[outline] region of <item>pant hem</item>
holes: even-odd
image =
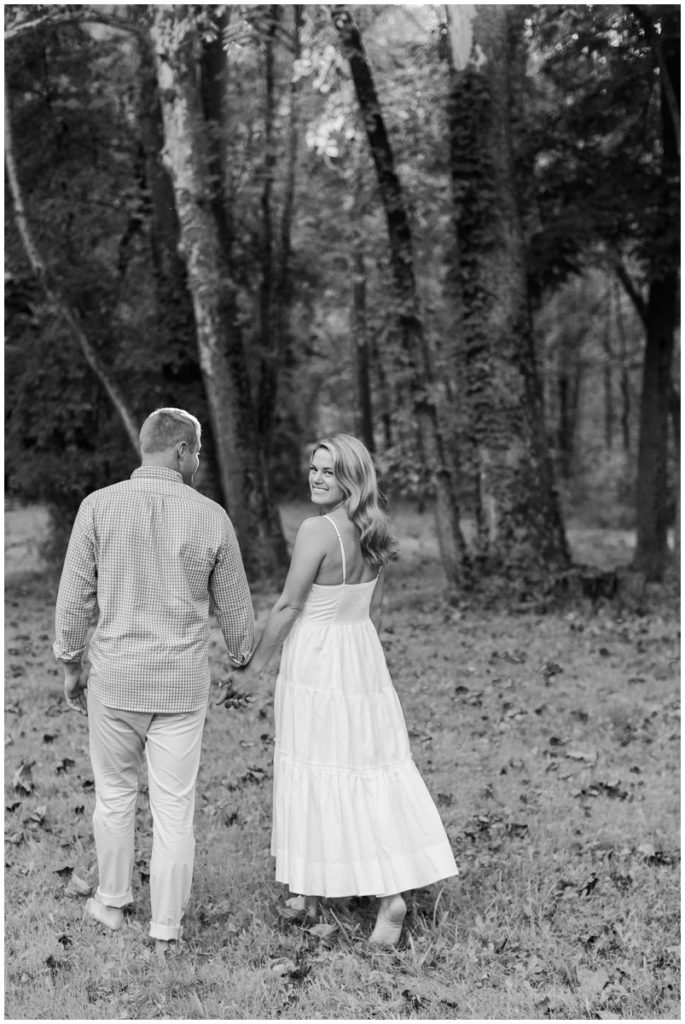
[[[180,939],[181,931],[181,926],[176,927],[152,924],[151,922],[149,933],[151,938],[167,941],[177,941]]]
[[[94,898],[103,905],[115,908],[122,908],[133,903],[133,897],[131,891],[121,896],[111,896],[104,894],[98,887]]]

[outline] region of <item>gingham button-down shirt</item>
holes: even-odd
[[[210,680],[208,657],[210,595],[232,663],[239,665],[248,661],[254,644],[254,619],[250,595],[235,533],[227,513],[217,504],[183,483],[181,474],[163,467],[144,466],[134,471],[130,479],[91,493],[81,504],[71,534],[58,593],[54,653],[63,662],[78,662],[84,653],[88,630],[97,605],[98,621],[88,647],[91,668],[88,685],[102,703],[110,707],[135,711],[177,713],[197,710],[207,702]]]

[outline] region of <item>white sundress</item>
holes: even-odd
[[[368,607],[377,581],[347,585],[343,542],[333,520],[325,516],[337,532],[342,554],[343,583],[336,585],[314,585],[283,647],[275,694],[275,735],[273,821],[271,852],[276,860],[276,880],[287,884],[293,893],[330,897],[395,894],[427,885],[459,873],[438,812],[411,755],[405,720]]]

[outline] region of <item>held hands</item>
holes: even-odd
[[[64,663],[64,692],[66,703],[70,709],[86,717],[88,713],[87,706],[86,694],[88,675],[88,671],[83,669],[81,663],[70,664]]]
[[[243,709],[256,700],[254,694],[240,690],[235,689],[233,682],[233,676],[229,676],[228,679],[219,682],[219,693],[215,700],[212,702],[212,706],[223,705],[228,709]]]
[[[220,691],[212,706],[223,705],[228,709],[242,709],[255,702],[259,685],[260,672],[255,670],[250,664],[242,668],[231,670],[227,679],[220,682]]]

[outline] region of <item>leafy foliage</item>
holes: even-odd
[[[245,5],[196,5],[189,10],[206,48],[220,42],[227,67],[226,116],[217,140],[225,159],[216,184],[230,230],[231,274],[254,400],[259,404],[261,371],[277,362],[279,379],[269,473],[279,495],[300,493],[299,457],[313,437],[337,428],[359,432],[360,417],[349,316],[355,238],[361,245],[367,292],[367,325],[376,447],[390,487],[426,499],[414,419],[407,402],[407,370],[399,343],[385,227],[362,123],[327,9],[303,5],[297,54],[291,6]],[[161,289],[152,164],[142,116],[149,108],[142,56],[150,12],[142,7],[5,5],[7,94],[29,216],[48,264],[139,418],[157,404],[189,405],[208,422],[185,282]],[[637,8],[529,5],[526,93],[512,98],[513,127],[532,296],[539,314],[541,346],[554,350],[551,314],[569,278],[619,258],[640,291],[650,272],[673,262],[679,216],[664,181],[657,107],[658,55],[679,39],[679,21],[668,4],[652,8],[648,23]],[[455,318],[454,235],[446,116],[447,74],[437,9],[429,6],[368,5],[355,10],[366,44],[410,212],[424,329],[436,349],[443,401],[453,409],[452,432],[466,449],[470,434],[458,369]],[[7,307],[7,469],[10,491],[20,497],[65,502],[65,517],[82,494],[129,470],[128,442],[74,343],[34,290],[8,205],[6,237]],[[274,349],[274,322],[263,333],[259,298],[265,282],[263,187],[271,175],[272,263],[274,274],[283,261],[292,100],[297,132],[287,295],[283,349]],[[603,396],[588,390],[578,413],[599,448]],[[265,123],[267,42],[271,36],[275,104],[268,152]],[[595,366],[603,363],[599,331],[586,344]],[[597,491],[579,450],[573,472]],[[627,332],[636,337],[635,311],[624,310]],[[550,403],[547,429],[554,434],[556,410]],[[460,488],[466,497],[474,490],[466,472]]]
[[[537,293],[582,270],[589,259],[594,263],[618,256],[638,261],[644,278],[662,262],[670,266],[677,257],[678,200],[664,174],[658,62],[655,44],[647,37],[634,8],[620,5],[603,7],[540,5],[532,10],[530,30],[535,49],[535,74],[529,77],[531,114],[521,122],[520,158],[524,166],[533,168],[533,184],[528,186],[531,241],[531,276]],[[677,15],[658,7],[653,9],[654,29],[659,38],[679,33]]]

